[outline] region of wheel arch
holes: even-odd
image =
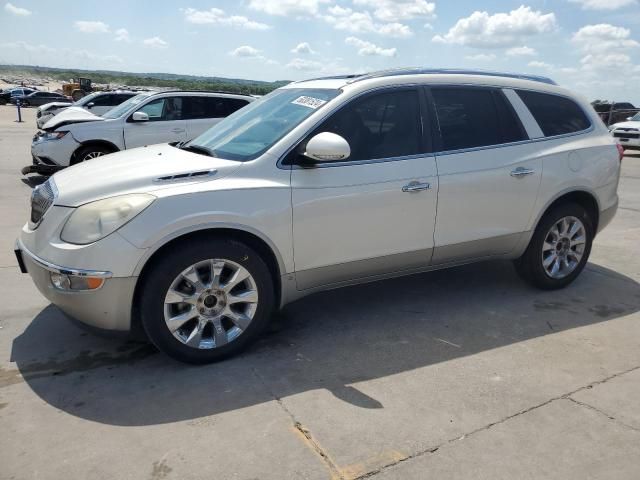
[[[120,151],[119,147],[113,143],[107,140],[97,139],[99,140],[89,140],[81,143],[78,147],[73,153],[70,160],[70,165],[73,165],[77,163],[77,154],[80,150],[89,146],[98,146],[106,148],[112,153]]]
[[[198,238],[220,238],[233,239],[246,244],[257,252],[267,264],[272,277],[276,296],[276,306],[281,304],[282,293],[281,276],[285,271],[283,262],[277,250],[270,241],[258,233],[235,226],[209,226],[201,228],[177,233],[165,239],[154,246],[140,262],[136,268],[135,273],[138,279],[134,290],[131,319],[131,329],[135,334],[144,335],[138,310],[139,300],[145,276],[150,271],[152,266],[161,258],[163,252],[168,250],[185,241]]]

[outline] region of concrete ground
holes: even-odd
[[[640,479],[640,155],[624,158],[620,210],[614,221],[596,240],[590,264],[575,283],[563,291],[544,292],[531,289],[517,278],[509,262],[486,263],[323,293],[289,306],[266,337],[242,356],[213,366],[192,367],[174,363],[145,344],[97,337],[73,325],[39,295],[28,276],[19,273],[12,251],[14,239],[27,218],[29,189],[18,169],[29,162],[29,141],[35,130],[34,110],[24,110],[26,124],[13,123],[15,110],[0,106],[0,300],[4,306],[0,318],[0,479],[352,479],[366,477],[383,479]]]

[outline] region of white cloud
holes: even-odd
[[[539,61],[530,61],[528,64],[529,67],[535,68],[546,69],[548,70],[553,68],[553,65],[545,62]]]
[[[230,55],[238,57],[258,57],[261,51],[251,46],[245,45],[237,48],[230,52]]]
[[[435,3],[428,2],[425,0],[354,0],[354,4],[374,9],[374,16],[380,20],[387,22],[396,22],[402,20],[408,20],[419,17],[424,17],[431,18],[435,17],[435,11],[436,7]]]
[[[228,17],[224,11],[218,8],[211,8],[208,10],[197,10],[193,8],[181,9],[187,22],[197,24],[221,25],[242,28],[252,30],[266,30],[270,28],[269,25],[251,20],[244,16],[233,15]]]
[[[148,47],[153,48],[162,49],[167,48],[169,44],[158,36],[153,36],[155,37],[148,38],[143,40],[143,44]]]
[[[309,43],[305,42],[301,42],[295,47],[291,50],[291,53],[298,54],[315,54],[316,52],[310,47]]]
[[[494,60],[497,58],[495,54],[487,54],[481,53],[479,54],[471,55],[464,57],[468,60],[482,62],[489,62]]]
[[[581,5],[583,9],[588,10],[615,10],[624,7],[632,5],[637,5],[637,0],[568,0],[573,3],[577,3]]]
[[[349,37],[345,39],[345,44],[356,47],[358,50],[358,54],[362,56],[377,56],[392,57],[396,56],[397,50],[396,48],[383,48],[376,45],[370,42],[362,40],[356,37]]]
[[[110,31],[109,27],[106,23],[99,21],[77,21],[73,24],[77,30],[83,33],[107,33]]]
[[[554,13],[543,14],[539,11],[533,11],[529,6],[520,6],[519,8],[508,13],[499,13],[491,15],[485,11],[476,11],[468,17],[459,19],[455,25],[444,35],[436,35],[432,41],[443,43],[492,48],[499,47],[506,47],[518,44],[524,39],[533,36],[552,31],[556,28],[556,18]]]
[[[313,16],[318,14],[320,4],[324,3],[328,3],[329,0],[249,0],[249,8],[272,15],[285,16],[296,15],[300,15],[304,16],[309,15]]]
[[[358,12],[354,11],[350,8],[344,8],[337,5],[328,9],[328,14],[319,16],[333,26],[336,30],[345,30],[354,33],[374,33],[386,36],[395,37],[407,37],[413,34],[412,30],[406,25],[397,22],[389,23],[376,23],[370,13],[366,11],[362,12]]]
[[[507,50],[506,53],[507,56],[536,56],[538,52],[534,49],[530,47],[526,46],[522,46],[520,47],[514,47]]]
[[[300,58],[293,58],[289,63],[284,66],[287,68],[302,71],[318,71],[323,69],[323,63],[306,59]]]
[[[121,28],[115,31],[116,38],[115,36],[115,39],[117,41],[129,42],[131,41],[129,33],[126,29],[122,28]]]
[[[31,11],[25,8],[20,7],[16,6],[9,2],[7,2],[4,7],[4,10],[14,15],[19,16],[29,16],[33,13]]]
[[[630,30],[622,27],[618,27],[608,24],[597,24],[595,25],[588,25],[583,27],[573,34],[572,41],[585,52],[605,52],[614,49],[626,49],[639,47],[640,43],[630,38],[631,34]]]

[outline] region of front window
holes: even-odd
[[[631,121],[640,121],[640,112],[638,112],[638,113],[634,115],[631,119]]]
[[[81,107],[89,103],[98,96],[101,95],[101,92],[94,92],[84,97],[73,103],[73,106],[79,106]]]
[[[101,117],[108,119],[113,119],[118,118],[126,114],[133,108],[141,103],[148,98],[152,94],[148,93],[144,93],[135,96],[124,102],[103,115]]]
[[[277,90],[237,111],[192,141],[189,145],[206,150],[213,156],[242,161],[255,159],[271,147],[303,121],[331,100],[340,94],[340,90],[332,89],[291,89]]]

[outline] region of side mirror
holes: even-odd
[[[95,106],[95,103],[94,102],[90,102],[85,106],[90,109]]]
[[[145,122],[149,121],[149,116],[145,112],[137,111],[139,112],[134,112],[132,116],[132,121],[137,122]]]
[[[343,160],[348,158],[352,152],[347,141],[339,135],[329,132],[323,132],[316,135],[308,141],[305,151],[303,155],[318,162],[327,162]]]

